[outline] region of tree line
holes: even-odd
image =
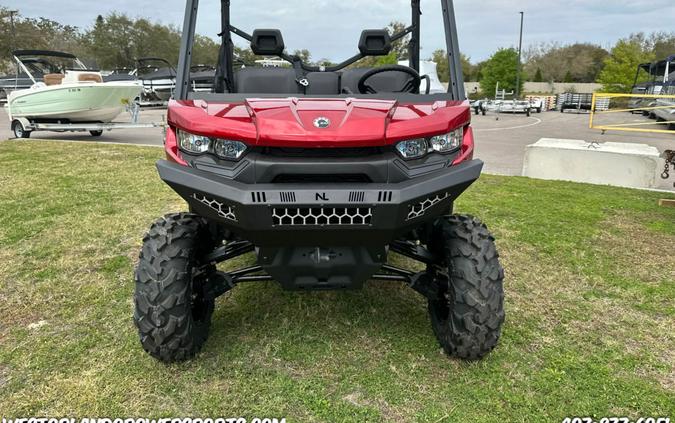
[[[675,32],[659,32],[651,34],[637,33],[617,41],[613,47],[607,50],[600,46],[588,43],[577,43],[565,45],[558,43],[548,43],[532,46],[523,51],[521,85],[526,81],[536,82],[601,83],[606,92],[630,92],[634,82],[638,65],[664,59],[675,54]],[[480,82],[482,92],[486,95],[493,95],[497,82],[508,91],[515,91],[518,56],[517,48],[501,48],[486,60],[473,65],[467,56],[462,55],[462,67],[464,80],[470,82]],[[442,81],[447,81],[448,77],[447,66],[444,62],[445,51],[439,50],[433,53],[433,58],[438,64],[439,75]],[[646,80],[647,74],[642,74],[640,82]]]
[[[14,17],[14,37],[9,22],[9,9],[0,6],[0,74],[12,71],[11,52],[13,48],[58,50],[74,53],[90,66],[102,69],[134,68],[136,59],[150,56],[161,57],[172,63],[177,63],[179,52],[180,30],[177,26],[157,23],[144,18],[133,19],[124,14],[112,13],[106,16],[98,16],[91,27],[83,29],[42,18]],[[675,53],[675,32],[649,34],[637,33],[620,40],[609,50],[597,45],[586,43],[563,44],[549,43],[532,46],[523,51],[522,77],[520,81],[581,83],[594,82],[602,83],[609,92],[625,92],[631,89],[638,64],[664,58]],[[473,64],[469,56],[462,54],[461,61],[464,80],[480,82],[482,92],[491,96],[497,83],[509,92],[516,89],[517,52],[516,48],[500,48],[489,59]],[[193,64],[215,64],[219,48],[218,40],[201,35],[196,35],[193,50]],[[364,58],[353,66],[370,66],[395,63],[407,57],[407,43],[409,36],[395,42],[389,56]],[[442,83],[449,79],[446,51],[436,49],[428,59],[437,63],[438,73]],[[254,55],[249,48],[234,47],[236,59],[244,63],[250,63],[261,58]],[[292,53],[308,63],[330,66],[332,62],[327,59],[312,60],[309,50],[297,50]],[[387,28],[392,35],[406,27],[402,22],[392,22]]]

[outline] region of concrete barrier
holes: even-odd
[[[580,140],[554,139],[544,138],[526,148],[523,171],[523,176],[540,179],[569,181],[634,188],[663,189],[663,185],[657,176],[663,169],[663,160],[655,147],[643,144],[621,143],[590,143]]]

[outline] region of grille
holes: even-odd
[[[340,225],[355,226],[362,225],[370,225],[372,218],[372,208],[343,208],[321,207],[314,208],[274,208],[272,214],[274,225],[279,226],[307,226]]]
[[[227,205],[216,200],[203,195],[193,194],[193,198],[217,212],[217,213],[221,218],[237,222],[234,207]]]
[[[438,204],[444,200],[450,197],[450,193],[445,193],[430,197],[418,203],[409,206],[409,212],[407,220],[412,220],[420,217],[424,215],[428,209]]]
[[[367,174],[282,174],[275,177],[272,182],[281,184],[300,183],[368,183],[373,182]]]
[[[289,148],[269,147],[261,150],[261,154],[282,157],[301,157],[305,158],[309,157],[316,158],[356,158],[373,155],[381,154],[386,150],[381,147],[368,147],[346,148]]]

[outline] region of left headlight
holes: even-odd
[[[216,139],[214,145],[214,153],[221,158],[231,160],[238,160],[243,154],[246,150],[247,146],[243,143],[238,141],[221,139]]]

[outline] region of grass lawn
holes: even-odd
[[[423,298],[403,285],[372,282],[361,292],[287,294],[274,283],[242,285],[217,302],[212,335],[201,354],[190,363],[163,365],[142,352],[132,320],[133,270],[143,234],[156,217],[185,208],[181,200],[158,179],[153,163],[163,155],[161,149],[32,141],[0,142],[0,417],[40,415],[94,417],[121,416],[286,417],[288,421],[494,421],[561,422],[564,416],[675,416],[675,209],[657,207],[662,194],[625,189],[485,175],[457,204],[459,212],[479,215],[495,233],[506,272],[506,321],[499,347],[482,362],[466,363],[444,357],[432,333]]]

